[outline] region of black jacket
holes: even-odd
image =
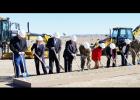
[[[31,48],[31,50],[32,52],[34,48],[35,50],[35,52],[39,57],[43,57],[44,56],[45,46],[44,44],[40,44],[37,48],[37,43],[34,43]]]
[[[72,54],[76,54],[77,52],[77,47],[76,42],[75,42],[71,40],[67,41],[66,43],[64,52],[63,57],[69,57],[73,58]]]
[[[61,40],[57,38],[51,37],[53,38],[49,38],[47,43],[46,46],[49,50],[50,53],[52,51],[51,47],[54,47],[57,54],[58,53],[61,51]],[[54,41],[56,38],[56,43],[54,43]]]
[[[27,46],[26,39],[22,38],[20,38],[17,36],[13,37],[10,41],[10,50],[14,53],[25,52],[27,50]]]
[[[124,55],[128,55],[130,49],[130,45],[128,44],[127,43],[126,48],[124,54]]]
[[[106,55],[110,57],[114,56],[112,57],[116,58],[117,54],[117,50],[115,49],[113,49],[113,50],[108,46],[106,49]],[[111,55],[111,50],[112,50],[112,54]]]

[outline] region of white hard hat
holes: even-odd
[[[84,46],[86,49],[90,49],[90,44],[88,42],[84,42]]]
[[[60,34],[61,33],[57,32],[55,34],[54,32],[54,37],[59,38],[60,38]]]
[[[104,43],[100,43],[99,46],[104,49],[105,48],[105,44]]]
[[[116,47],[117,46],[113,43],[111,43],[110,46],[111,49],[115,49]]]
[[[129,39],[125,39],[125,43],[128,44],[130,44],[131,40]]]
[[[71,40],[72,40],[76,42],[77,40],[77,38],[74,34],[72,37],[71,35]]]
[[[40,36],[38,36],[36,40],[39,41],[43,41],[43,38]]]
[[[27,37],[26,36],[26,32],[23,30],[20,31],[19,29],[18,34],[19,36],[23,38]]]

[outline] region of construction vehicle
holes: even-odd
[[[129,28],[119,27],[113,28],[112,34],[110,30],[110,35],[106,38],[103,40],[101,40],[97,43],[101,42],[105,43],[106,47],[107,46],[111,43],[115,43],[117,47],[123,46],[125,43],[125,39],[130,39],[132,41],[139,36],[140,36],[140,25],[138,26],[133,30],[133,28]],[[119,55],[119,48],[117,50]],[[106,51],[103,51],[103,55],[104,53]]]
[[[11,19],[7,18],[0,17],[0,59],[4,58],[8,58],[13,54],[11,53],[10,52],[9,46],[10,40],[15,33],[16,35],[19,29],[20,31],[20,25],[18,23],[14,22],[10,22],[10,20]]]
[[[10,18],[4,18],[0,17],[0,59],[11,59],[12,57],[12,52],[11,52],[9,47],[10,41],[13,36],[17,35],[17,34],[20,29],[20,24],[16,22],[12,22],[11,23]],[[27,43],[27,47],[28,47],[25,53],[26,54],[25,57],[28,58],[33,58],[33,54],[31,52],[31,47],[33,43],[34,43],[37,37],[38,35],[39,37],[39,35],[43,37],[45,43],[47,43],[48,39],[52,36],[45,34],[38,34],[30,33],[29,30],[29,22],[27,23],[28,29],[27,35],[26,37]],[[48,55],[48,51],[45,52],[45,57],[49,56]]]
[[[133,34],[136,39],[139,38],[140,34],[140,25],[138,26],[133,30]]]

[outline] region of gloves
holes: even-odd
[[[86,59],[86,56],[85,55],[81,55],[82,60],[83,59]]]
[[[26,53],[24,52],[19,52],[20,55],[24,55]]]
[[[77,57],[76,56],[76,54],[72,54],[73,58]]]
[[[55,50],[55,47],[51,47],[51,50]]]

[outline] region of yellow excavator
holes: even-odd
[[[106,37],[108,38],[102,39],[104,40],[99,40],[98,43],[105,43],[106,47],[107,46],[111,43],[115,43],[117,47],[118,47],[124,44],[125,39],[128,39],[133,40],[139,37],[140,35],[140,25],[138,26],[133,30],[133,28],[119,27],[117,27],[113,28],[112,34],[110,30],[110,35]],[[118,50],[119,52],[119,49]]]
[[[11,23],[10,18],[6,18],[0,17],[0,59],[11,59],[12,57],[12,52],[10,50],[9,46],[10,40],[13,36],[17,35],[18,31],[19,29],[20,31],[20,24],[16,22],[12,22]],[[43,37],[45,43],[47,43],[48,40],[51,36],[47,34],[38,34],[30,33],[29,30],[29,23],[28,21],[27,26],[28,30],[26,38],[27,42],[28,49],[26,50],[25,55],[26,53],[25,57],[28,58],[33,58],[33,56],[31,52],[31,48],[32,44],[36,41],[37,36],[39,36],[39,35]],[[48,57],[48,52],[46,49],[45,53],[45,57]]]

